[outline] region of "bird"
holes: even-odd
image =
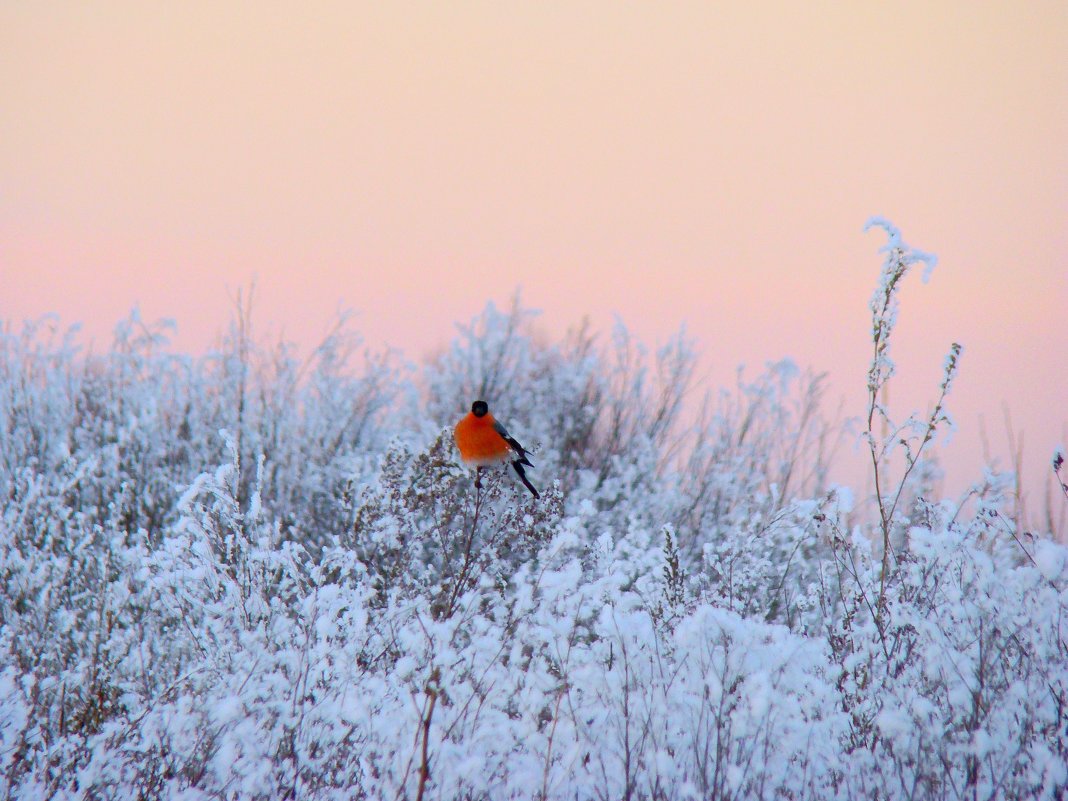
[[[520,479],[536,500],[541,496],[526,476],[525,466],[534,467],[528,458],[529,453],[518,441],[509,434],[505,427],[490,414],[488,404],[482,400],[476,400],[472,405],[470,412],[459,421],[454,430],[454,438],[464,464],[476,468],[475,488],[481,487],[481,472],[484,467],[504,462],[515,456],[511,463]]]

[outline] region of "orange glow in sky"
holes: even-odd
[[[881,234],[860,232],[868,216],[882,214],[900,226],[907,242],[941,258],[928,286],[914,276],[905,289],[895,357],[901,369],[894,405],[904,412],[933,401],[949,342],[964,343],[960,379],[948,402],[960,428],[945,454],[952,492],[978,477],[986,438],[1001,467],[1011,466],[1002,409],[1021,435],[1032,511],[1040,507],[1053,447],[1068,439],[1068,365],[1063,348],[1068,292],[1068,4],[1034,3],[436,3],[4,3],[0,10],[0,318],[15,323],[54,310],[101,342],[136,303],[146,318],[175,317],[180,347],[199,351],[225,326],[235,290],[257,278],[256,322],[308,345],[326,331],[338,307],[353,308],[369,346],[398,345],[416,360],[439,347],[489,300],[505,305],[518,287],[552,333],[587,317],[604,329],[615,312],[651,344],[687,323],[714,383],[729,382],[738,362],[757,369],[785,356],[828,373],[850,413],[862,413],[869,351],[867,305],[881,261]]]

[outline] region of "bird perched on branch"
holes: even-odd
[[[527,457],[529,452],[507,432],[504,426],[489,413],[488,405],[485,401],[477,400],[472,405],[471,410],[454,428],[454,437],[463,462],[476,468],[476,488],[481,487],[481,472],[484,467],[503,462],[515,457],[511,464],[520,479],[536,499],[540,494],[526,477],[524,466],[533,466]]]

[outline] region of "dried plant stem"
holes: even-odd
[[[426,712],[421,721],[421,761],[419,771],[419,781],[417,790],[416,801],[423,801],[426,785],[430,777],[429,756],[429,740],[431,724],[434,711],[439,693],[440,669],[435,666],[424,690],[428,698]]]

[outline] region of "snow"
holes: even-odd
[[[1050,581],[1055,581],[1063,575],[1068,564],[1068,553],[1065,548],[1048,540],[1039,540],[1035,545],[1033,557],[1037,568],[1044,578]]]
[[[33,331],[0,334],[0,498],[0,791],[8,798],[416,798],[421,768],[430,768],[424,798],[861,798],[950,797],[1059,798],[1068,779],[1063,704],[1068,695],[1068,549],[1048,538],[1015,531],[1001,475],[986,474],[973,512],[931,497],[919,470],[905,483],[889,529],[895,551],[882,574],[883,532],[862,487],[829,486],[818,454],[834,423],[821,419],[818,378],[785,360],[711,398],[699,423],[687,424],[670,403],[693,361],[684,339],[654,352],[639,347],[620,324],[604,346],[577,336],[550,343],[532,333],[530,311],[487,308],[420,376],[389,358],[347,362],[344,331],[301,364],[289,349],[257,350],[235,334],[220,352],[196,360],[167,353],[160,335],[123,325],[112,353],[86,356],[67,339],[45,346]],[[547,491],[534,503],[505,467],[487,474],[480,496],[455,458],[448,431],[484,383],[523,442],[540,443],[532,459]],[[907,246],[888,222],[873,221],[888,233],[888,269],[934,259]]]

